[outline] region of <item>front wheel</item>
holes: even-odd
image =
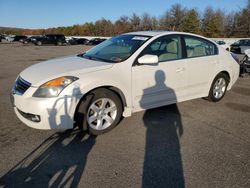
[[[113,129],[119,122],[121,118],[122,112],[122,104],[120,99],[117,94],[107,89],[99,89],[95,91],[94,91],[87,95],[81,103],[79,107],[79,111],[82,116],[81,118],[83,118],[82,122],[82,126],[87,128],[90,134],[95,135],[99,135],[107,132]]]
[[[221,73],[217,75],[214,80],[211,86],[209,93],[208,99],[213,102],[217,102],[221,100],[224,96],[227,90],[228,82],[228,78],[225,74]]]

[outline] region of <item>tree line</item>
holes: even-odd
[[[179,4],[175,4],[170,8],[161,16],[158,18],[147,13],[140,15],[134,14],[130,16],[122,16],[117,20],[113,22],[110,20],[103,18],[93,22],[88,22],[81,24],[65,27],[60,27],[44,29],[38,29],[8,30],[4,32],[7,33],[29,35],[38,35],[50,33],[59,33],[70,36],[111,36],[127,32],[149,30],[165,30],[189,32],[203,35],[204,36],[213,38],[220,37],[250,37],[250,0],[248,0],[248,3],[245,7],[233,12],[226,13],[219,9],[215,9],[211,7],[208,7],[202,12],[194,8],[189,9]]]

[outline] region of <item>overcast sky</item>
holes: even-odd
[[[146,12],[154,16],[158,17],[164,14],[164,12],[174,4],[179,3],[185,7],[192,8],[196,8],[201,11],[207,6],[211,6],[215,8],[219,8],[226,12],[236,11],[243,7],[247,4],[247,0],[187,0],[183,1],[179,0],[88,0],[22,0],[0,0],[0,26],[30,28],[44,28],[62,26],[67,26],[75,24],[81,24],[85,22],[94,21],[103,17],[104,18],[114,21],[123,15],[129,16],[133,13],[140,15]]]

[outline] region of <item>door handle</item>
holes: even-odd
[[[185,68],[177,68],[176,70],[177,74],[179,72],[181,72],[185,71]]]

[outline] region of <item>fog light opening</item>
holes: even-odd
[[[17,109],[20,114],[25,118],[33,122],[36,122],[37,123],[41,121],[40,116],[38,115],[27,113],[24,112],[18,109]]]
[[[40,116],[38,115],[32,115],[31,117],[31,121],[38,122],[40,122]]]

